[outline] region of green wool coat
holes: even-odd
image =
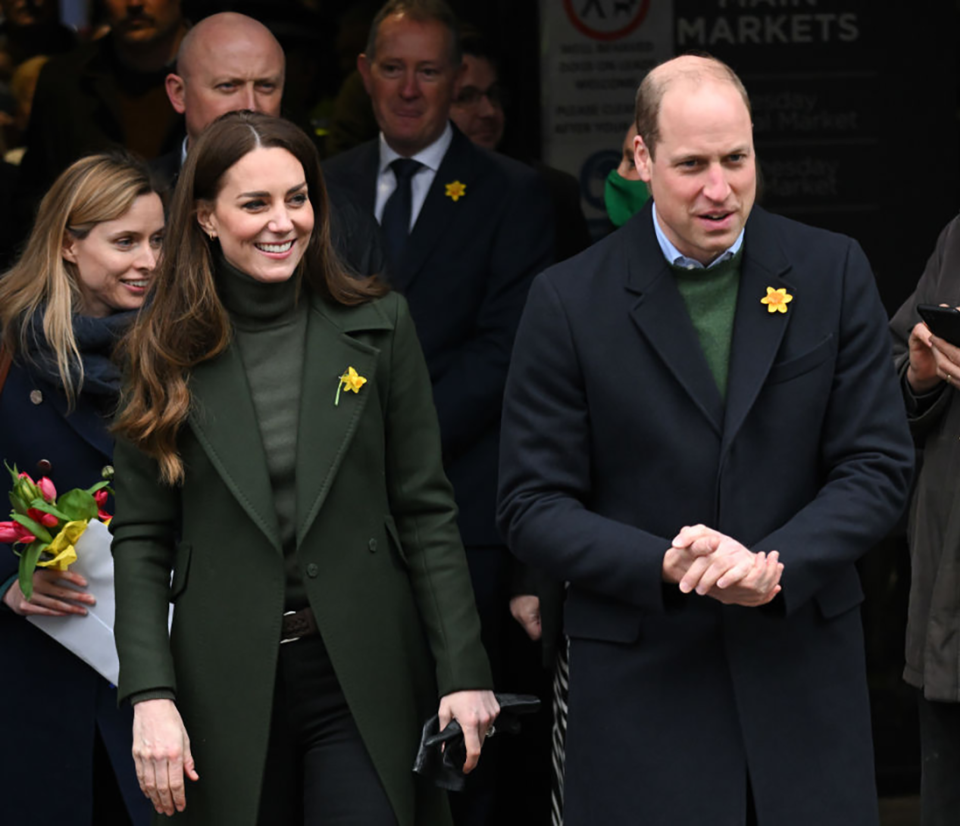
[[[310,300],[297,449],[297,554],[308,597],[346,699],[401,826],[429,826],[450,822],[445,795],[410,771],[425,718],[437,712],[438,698],[453,691],[492,687],[465,558],[458,534],[452,489],[442,470],[439,434],[429,378],[405,301],[394,294],[350,309],[312,295]],[[122,439],[116,446],[116,514],[112,523],[117,598],[116,639],[121,664],[120,699],[149,689],[174,689],[201,780],[188,784],[186,810],[176,821],[207,825],[254,826],[259,805],[284,604],[284,564],[271,488],[254,408],[239,353],[233,345],[220,356],[193,369],[189,423],[177,438],[187,477],[180,488],[160,484],[157,464]],[[369,381],[357,393],[342,391],[335,405],[339,378],[350,366]],[[167,634],[168,602],[175,606],[171,636]]]

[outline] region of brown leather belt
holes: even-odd
[[[298,611],[289,611],[282,616],[281,644],[288,643],[306,637],[313,636],[320,632],[311,608],[307,607]]]

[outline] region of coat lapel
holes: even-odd
[[[476,177],[476,170],[473,161],[475,149],[465,136],[453,126],[453,139],[435,176],[406,246],[399,270],[398,282],[402,290],[407,290],[422,270],[425,262],[440,240],[447,234],[449,226],[456,216],[464,211],[464,201],[470,197]],[[455,201],[446,194],[446,185],[458,181],[466,186],[463,197]]]
[[[392,329],[393,325],[376,304],[370,303],[351,308],[334,305],[314,297],[308,322],[298,432],[296,469],[297,491],[297,545],[302,543],[325,500],[333,480],[347,451],[369,398],[378,391],[375,376],[379,349],[353,337],[349,334],[365,330]],[[336,404],[339,378],[350,366],[368,381],[356,392],[342,390]]]
[[[722,451],[726,451],[755,403],[775,359],[795,307],[804,298],[796,294],[794,286],[789,280],[790,264],[773,236],[764,230],[764,213],[757,209],[748,224],[744,244],[744,253],[731,350],[723,444]],[[785,288],[795,296],[786,313],[770,313],[761,302],[767,287]]]
[[[191,406],[189,422],[199,442],[230,491],[271,544],[280,552],[279,527],[258,422],[240,353],[236,345],[230,345],[220,356],[195,366],[190,382]]]
[[[651,208],[647,207],[627,225],[622,236],[625,240],[627,263],[626,289],[641,296],[629,313],[635,324],[719,435],[722,431],[724,416],[723,401],[703,352],[685,304],[657,241],[653,228]]]

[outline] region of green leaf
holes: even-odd
[[[26,514],[29,507],[29,505],[12,490],[9,492],[9,499],[14,510],[18,513]]]
[[[19,472],[15,463],[12,469],[9,464],[4,459],[4,465],[10,474],[11,476],[12,483],[14,486],[19,478]]]
[[[86,492],[92,495],[102,489],[107,488],[109,493],[113,493],[112,489],[109,488],[110,482],[109,480],[102,480],[96,484],[89,488],[88,488]]]
[[[72,521],[69,515],[42,499],[38,498],[31,503],[31,508],[56,516],[58,519],[66,521]]]
[[[20,589],[27,600],[31,597],[33,588],[32,577],[41,554],[48,545],[39,541],[35,541],[29,545],[25,551],[21,554],[18,573]]]
[[[62,512],[69,515],[68,521],[96,519],[98,511],[93,495],[86,491],[79,489],[73,489],[60,496],[57,502],[58,509]]]
[[[52,537],[45,527],[35,521],[27,516],[22,514],[12,514],[12,519],[20,524],[28,530],[37,538],[46,543],[52,542]]]

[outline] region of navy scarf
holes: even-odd
[[[80,353],[83,370],[83,382],[80,393],[115,399],[120,393],[121,370],[111,359],[113,349],[134,319],[137,311],[117,312],[102,319],[78,314],[73,316],[73,332]],[[55,356],[47,343],[43,330],[43,307],[27,323],[25,359],[33,370],[42,378],[62,389],[62,383]],[[71,377],[75,382],[79,382],[79,370],[72,364]]]

